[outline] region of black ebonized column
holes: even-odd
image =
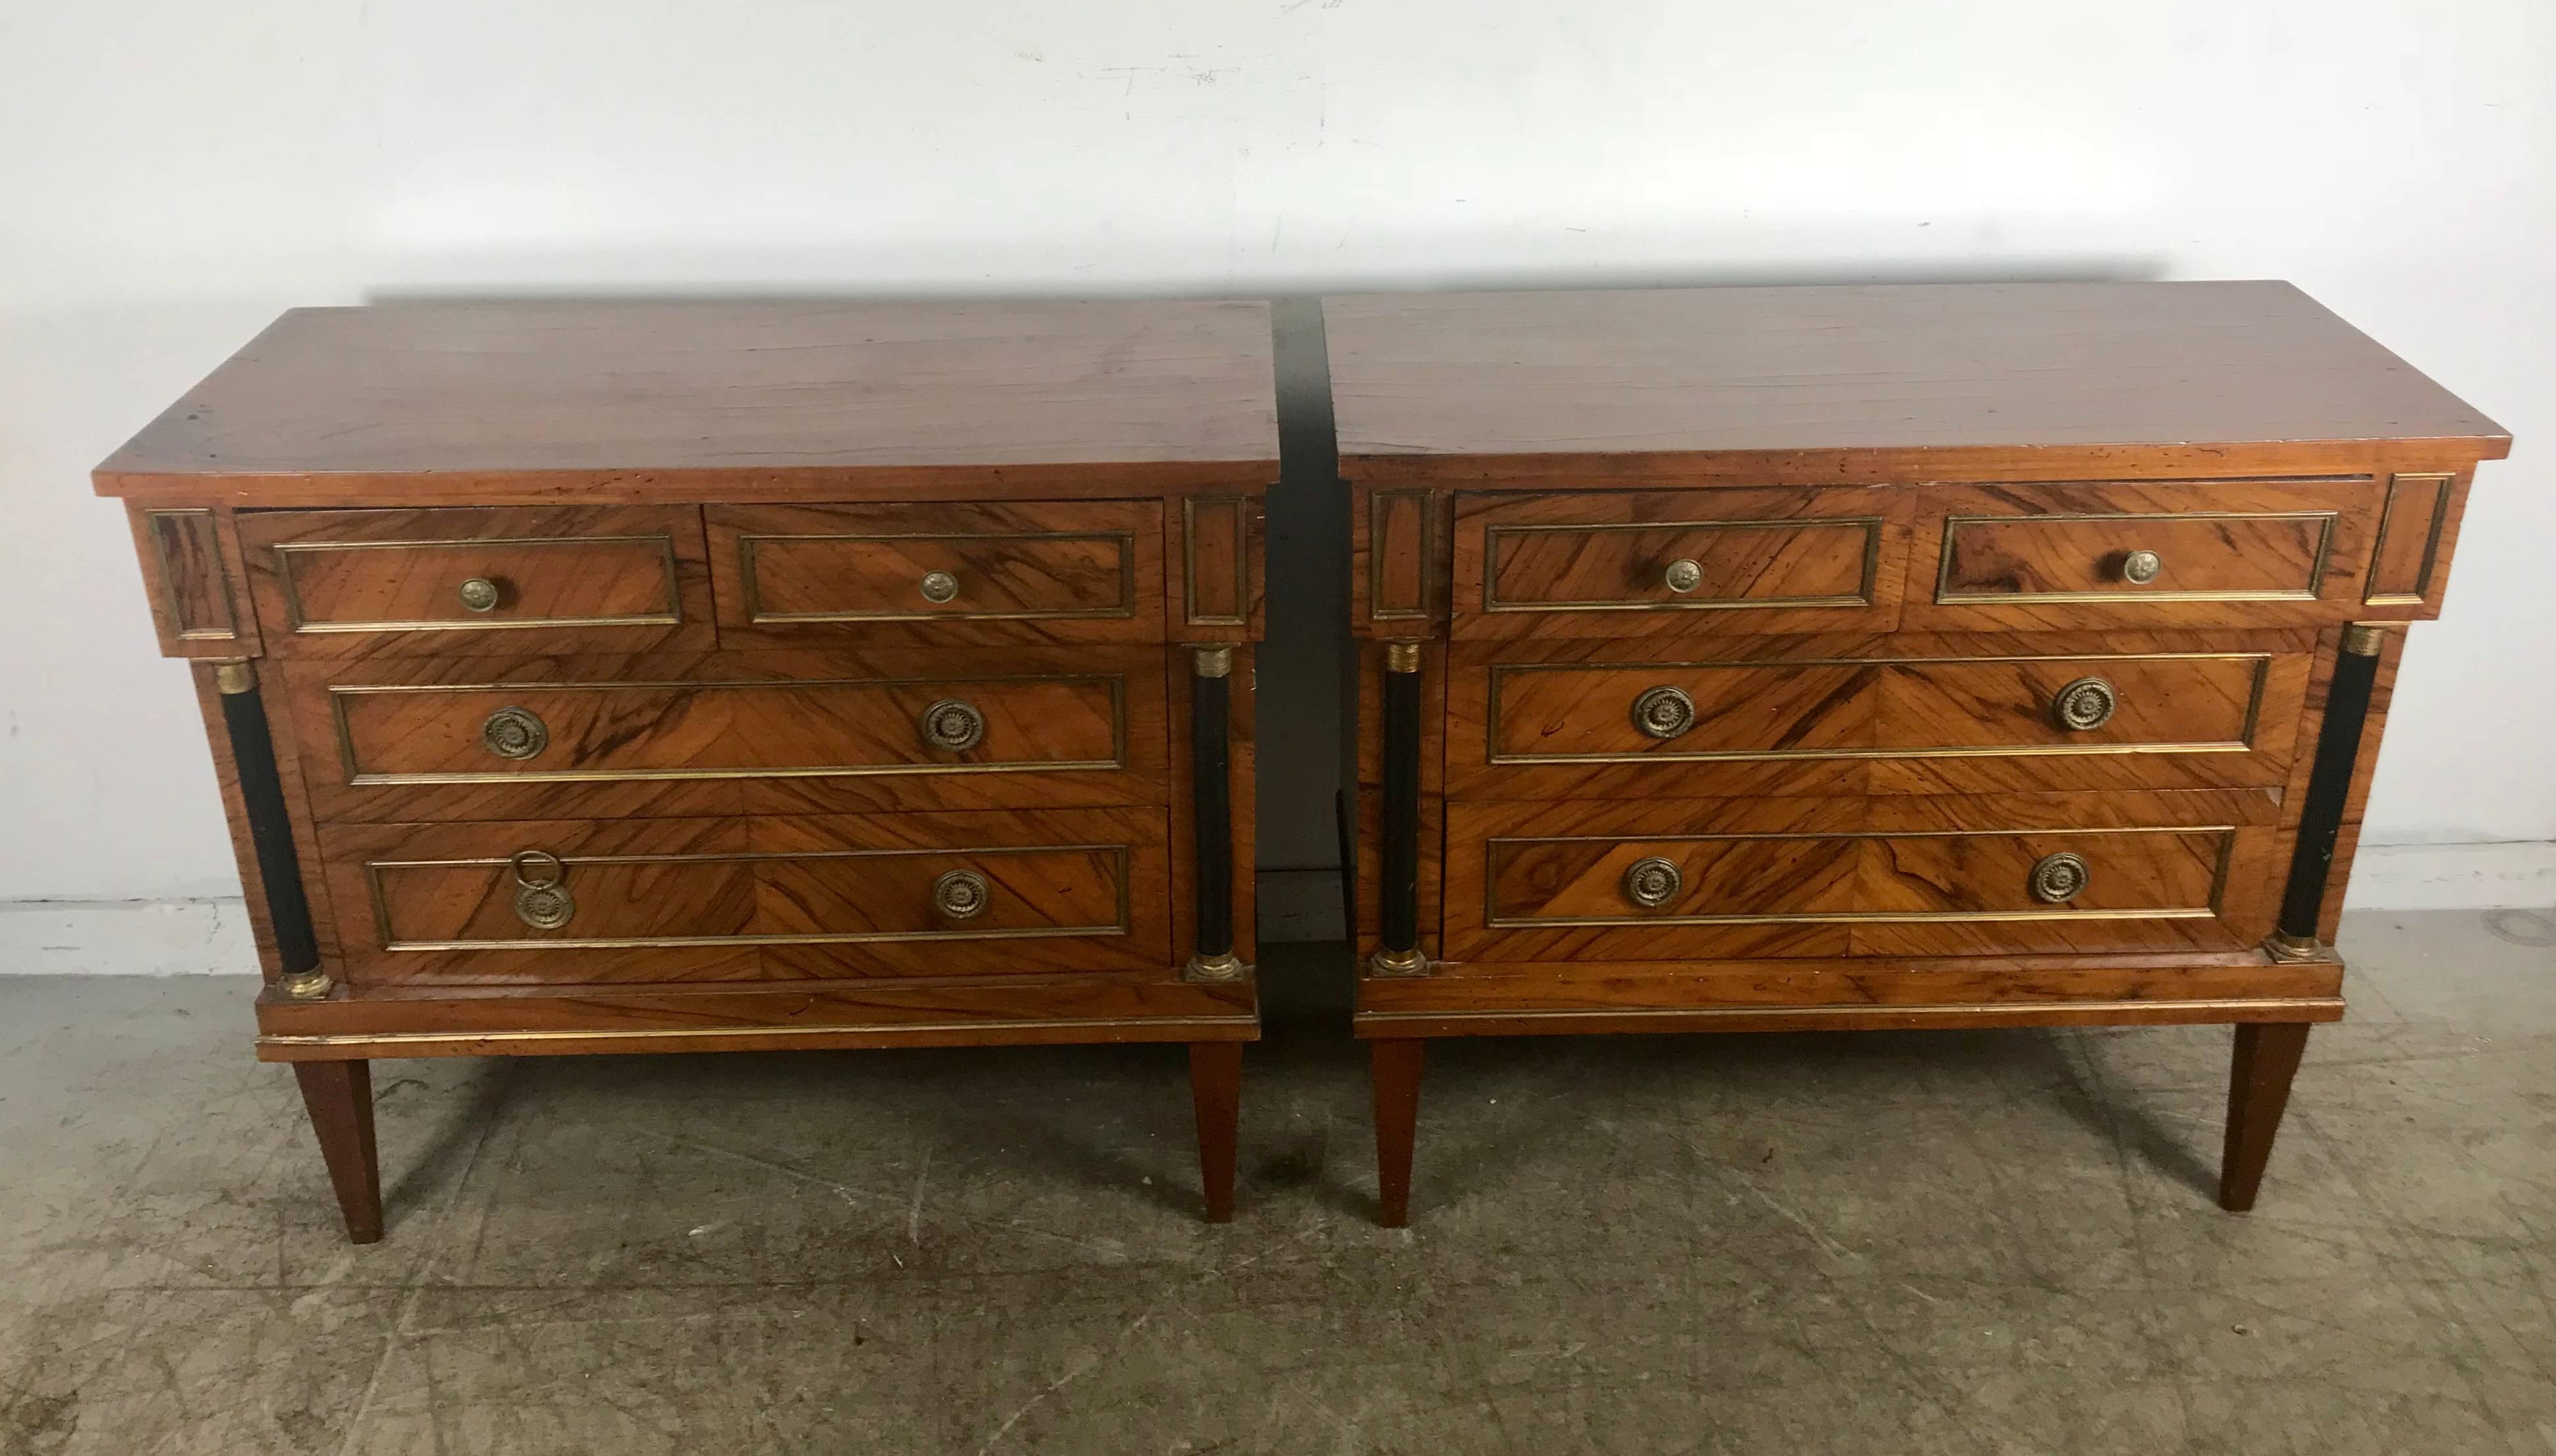
[[[240,792],[287,991],[303,998],[325,994],[327,982],[320,972],[320,957],[269,727],[253,666],[244,662],[218,665],[216,679]]]
[[[1418,905],[1417,899],[1421,746],[1421,651],[1418,643],[1388,643],[1382,688],[1382,843],[1380,847],[1380,949],[1369,966],[1374,973],[1410,975],[1426,969],[1417,945]]]
[[[2317,932],[2349,793],[2364,735],[2384,637],[2379,628],[2357,625],[2345,628],[2340,655],[2330,683],[2308,784],[2300,806],[2294,855],[2271,947],[2273,954],[2295,959],[2312,958],[2318,951]]]
[[[1233,651],[1230,647],[1194,648],[1190,703],[1191,753],[1195,871],[1195,952],[1184,973],[1190,980],[1230,980],[1242,975],[1243,967],[1233,952],[1231,808],[1229,760],[1230,678]]]

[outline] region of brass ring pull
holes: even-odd
[[[487,613],[499,604],[502,593],[497,581],[484,577],[471,577],[462,582],[457,590],[460,603],[465,609],[474,613]]]
[[[975,747],[984,739],[986,725],[981,712],[970,703],[957,699],[946,699],[934,703],[925,710],[921,719],[922,735],[932,748],[953,752],[961,752]]]
[[[1664,740],[1676,738],[1693,728],[1696,708],[1690,696],[1674,686],[1660,685],[1646,690],[1635,699],[1632,709],[1632,719],[1637,729],[1648,737]]]
[[[1674,862],[1662,857],[1647,857],[1632,864],[1623,875],[1622,888],[1627,898],[1643,909],[1656,909],[1673,901],[1682,889],[1682,873]]]
[[[990,889],[983,877],[975,872],[961,869],[948,872],[938,878],[933,885],[932,894],[936,912],[949,919],[965,919],[981,913],[990,902]]]
[[[2030,875],[2030,891],[2035,898],[2045,903],[2062,904],[2072,901],[2086,890],[2091,880],[2091,870],[2086,860],[2074,852],[2060,852],[2045,857],[2035,864]]]
[[[958,580],[950,572],[939,570],[929,571],[921,580],[919,589],[926,600],[934,604],[944,604],[954,599],[958,591]]]
[[[2069,682],[2054,695],[2051,712],[2056,725],[2065,730],[2078,732],[2091,731],[2102,727],[2113,716],[2117,703],[2117,694],[2112,684],[2101,676],[2088,676]]]
[[[537,758],[548,746],[547,727],[539,716],[526,708],[510,705],[493,712],[483,723],[480,737],[484,748],[498,758],[519,761]]]
[[[2139,549],[2128,552],[2122,559],[2120,573],[2123,580],[2134,585],[2146,585],[2156,580],[2161,573],[2162,565],[2161,557],[2153,550]]]
[[[523,922],[534,929],[556,929],[568,923],[575,911],[575,901],[565,885],[566,864],[560,856],[546,851],[526,850],[510,856],[509,865],[518,887],[514,897],[514,910]]]
[[[1700,563],[1692,558],[1680,558],[1669,564],[1664,573],[1664,581],[1670,591],[1681,594],[1693,591],[1702,583],[1703,571]]]

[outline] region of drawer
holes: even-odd
[[[1905,557],[1904,499],[1884,489],[1715,489],[1670,493],[1589,492],[1533,496],[1483,494],[1459,496],[1455,515],[1451,632],[1457,638],[1885,630],[1894,624]]]
[[[1170,966],[1164,814],[1148,809],[676,820],[546,820],[473,824],[325,826],[319,835],[350,979],[359,984],[562,984],[894,976],[978,977],[1075,970],[1164,971]]]
[[[297,733],[316,814],[324,819],[468,818],[773,813],[1167,803],[1165,669],[1160,649],[1086,648],[981,653],[719,653],[686,657],[482,659],[415,664],[301,664],[288,671]]]
[[[2070,652],[2068,639],[1884,638],[1784,640],[1728,645],[1727,656],[1663,660],[1638,644],[1541,643],[1457,652],[1450,673],[1447,791],[1458,797],[1709,797],[1735,794],[1934,793],[2277,787],[2289,773],[2312,657],[2308,633],[2243,638],[2097,640]]]
[[[1642,803],[1450,804],[1444,952],[1450,960],[1663,960],[1679,958],[1976,955],[2008,953],[2236,950],[2251,947],[2271,928],[2277,833],[2269,794],[2207,793],[2152,795],[2020,795],[1958,799],[1707,800]]]
[[[820,641],[969,643],[1163,641],[1162,507],[1153,500],[988,504],[790,506],[711,506],[706,509],[707,536],[715,562],[721,638],[731,645],[803,645]]]
[[[1923,492],[1921,510],[1937,539],[1932,593],[1910,603],[1903,621],[1914,628],[2290,625],[2348,621],[2358,609],[2380,489],[2367,477],[2309,481],[1944,487]]]
[[[518,653],[706,648],[714,642],[705,552],[698,512],[688,506],[254,512],[237,517],[253,599],[269,651],[281,655]]]

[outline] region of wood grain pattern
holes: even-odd
[[[1158,809],[803,818],[570,821],[444,825],[329,826],[321,832],[330,895],[348,931],[344,963],[350,982],[544,985],[866,975],[996,975],[1079,969],[1158,970],[1169,963],[1164,821]],[[509,857],[528,850],[558,857],[575,909],[565,924],[540,928],[519,915]],[[988,892],[983,911],[957,919],[935,909],[935,882],[958,870],[982,877]]]
[[[1744,470],[1790,455],[1851,481],[1895,477],[1854,474],[1855,452],[1897,451],[1917,468],[1897,479],[1964,479],[1970,462],[2089,448],[2147,454],[2205,442],[2224,461],[2236,446],[2351,450],[2376,440],[2422,440],[2469,459],[2501,457],[2509,442],[2501,428],[2285,283],[2093,283],[1722,289],[1382,296],[1326,300],[1325,318],[1342,474],[1353,480],[1460,480],[1491,474],[1666,473],[1717,460]]]
[[[1601,960],[1694,957],[1985,954],[2046,950],[2241,949],[2267,933],[2277,888],[2275,804],[2268,793],[2013,795],[1948,799],[1755,799],[1635,803],[1452,804],[1448,810],[1445,947],[1450,959]],[[2035,863],[2063,851],[2083,856],[2093,873],[2084,891],[2063,905],[2037,901],[2029,886]],[[1683,884],[1669,904],[1645,909],[1625,893],[1624,877],[1637,861],[1656,858],[1677,866]]]
[[[2366,478],[2315,481],[2219,481],[2190,484],[2125,483],[1941,487],[1919,492],[1919,520],[1936,524],[1922,531],[1914,568],[1934,584],[1931,592],[1912,592],[1901,621],[1919,630],[2144,628],[2304,625],[2348,619],[2360,609],[2361,583],[2375,523],[2376,491]],[[2122,562],[2135,550],[2152,550],[2163,562],[2157,578],[2143,585],[2126,580]]]
[[[269,650],[280,656],[451,655],[704,648],[713,645],[707,568],[698,511],[683,508],[608,508],[303,511],[250,513],[239,524],[251,590]],[[461,587],[473,578],[494,584],[498,601],[484,612],[464,604]]]
[[[2365,577],[2362,620],[2413,619],[2437,616],[2472,480],[2471,471],[2397,472],[2388,478],[2369,567]]]
[[[1487,637],[1885,630],[1895,625],[1908,552],[1906,493],[1868,489],[1459,496],[1455,510],[1452,590],[1453,634],[1460,639]],[[1680,560],[1694,564],[1697,584],[1681,592],[1668,584],[1667,571]]]
[[[100,493],[188,504],[319,505],[747,500],[1004,499],[1262,489],[1278,458],[1268,308],[1261,303],[630,302],[423,303],[290,311],[97,468]]]
[[[1051,974],[562,987],[382,986],[324,1001],[296,1002],[270,991],[257,1004],[260,1059],[285,1061],[370,1056],[522,1055],[799,1049],[915,1045],[989,1045],[1257,1039],[1254,987],[1248,982],[1195,984],[1120,974]]]
[[[1155,501],[968,505],[711,506],[704,512],[715,576],[721,641],[731,647],[810,645],[819,642],[975,644],[1038,642],[1156,642],[1164,640],[1162,505]],[[956,595],[936,603],[922,589],[927,575],[949,575]]]
[[[127,512],[155,627],[165,657],[221,659],[255,656],[262,650],[256,621],[245,593],[244,574],[233,516],[227,508],[152,510],[129,506]]]
[[[1719,661],[1664,657],[1685,644],[1642,643],[1595,649],[1544,641],[1458,654],[1451,670],[1447,772],[1450,794],[1470,798],[1719,796],[1735,793],[1901,793],[2253,787],[2285,782],[2310,659],[2304,637],[2089,642],[2052,638],[1936,638],[1908,636],[1781,639]],[[2062,690],[2091,677],[2110,687],[2115,705],[2109,720],[2088,730],[2062,727],[2054,710]],[[1642,731],[1632,710],[1644,693],[1665,687],[1687,695],[1693,725],[1667,739]],[[1725,643],[1693,643],[1720,655]]]
[[[1172,504],[1165,517],[1170,543],[1167,552],[1168,620],[1176,626],[1171,635],[1183,641],[1245,641],[1258,639],[1265,629],[1265,586],[1261,566],[1264,555],[1265,508],[1256,497],[1192,495]]]
[[[492,818],[838,812],[1169,802],[1161,650],[1139,647],[955,652],[780,652],[295,663],[284,671],[317,814],[323,819]],[[981,742],[960,751],[932,746],[921,727],[926,711],[947,701],[967,704],[984,724]],[[542,725],[546,744],[528,759],[500,758],[482,738],[492,716],[527,712]]]

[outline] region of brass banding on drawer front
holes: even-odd
[[[1161,508],[1157,502],[1101,502],[857,506],[718,506],[707,509],[708,536],[719,570],[720,621],[735,641],[891,631],[912,639],[959,642],[982,640],[1151,641],[1162,636]]]
[[[1647,796],[1739,791],[1876,791],[2279,785],[2288,772],[2310,660],[2300,651],[1936,655],[1917,642],[1900,653],[1713,661],[1459,662],[1451,681],[1451,703],[1481,708],[1451,713],[1447,774],[1456,796]],[[1788,776],[1812,788],[1786,790]]]
[[[582,507],[258,512],[238,518],[255,602],[272,647],[280,653],[340,656],[446,654],[472,651],[622,650],[708,644],[711,631],[698,513],[686,508]]]
[[[347,961],[358,981],[478,982],[948,974],[1081,967],[1160,969],[1169,959],[1165,818],[1154,808],[676,821],[546,820],[440,825],[326,826],[320,835],[331,893],[347,934]]]

